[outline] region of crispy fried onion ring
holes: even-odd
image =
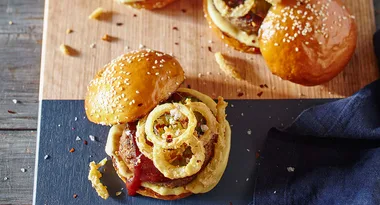
[[[136,136],[136,143],[141,153],[142,153],[148,158],[151,160],[153,160],[153,147],[148,144],[147,145],[147,141],[145,131],[146,118],[143,118],[138,122]]]
[[[145,131],[147,135],[147,139],[152,142],[156,146],[168,149],[176,149],[186,142],[186,140],[193,136],[194,131],[197,124],[196,118],[193,112],[186,106],[182,104],[178,103],[169,103],[160,105],[155,108],[151,112],[148,116],[145,126]],[[178,136],[172,133],[169,133],[172,138],[169,143],[167,140],[168,136],[167,132],[160,136],[154,133],[154,124],[156,120],[164,114],[171,111],[171,110],[176,110],[183,114],[187,117],[188,121],[188,125],[186,129],[183,133]]]
[[[196,174],[200,170],[205,159],[205,150],[202,142],[198,140],[195,136],[191,135],[186,141],[186,144],[191,147],[191,150],[193,154],[186,166],[175,166],[166,160],[165,157],[167,149],[162,149],[162,147],[156,146],[153,147],[153,162],[156,168],[166,177],[171,179],[175,179],[182,178]]]
[[[225,17],[242,17],[246,15],[252,8],[255,4],[255,1],[257,0],[245,0],[244,3],[234,8],[230,8],[225,2],[224,0],[213,0],[213,2],[215,6],[221,15]]]
[[[204,132],[204,134],[200,136],[200,140],[202,141],[204,145],[208,143],[212,136],[212,135],[217,133],[218,122],[217,122],[215,117],[211,111],[204,103],[198,102],[190,102],[185,105],[190,107],[192,111],[199,112],[206,120],[206,124],[208,129]]]
[[[201,169],[205,159],[205,150],[204,145],[208,143],[214,134],[218,133],[219,124],[215,116],[208,106],[202,102],[195,102],[187,101],[186,104],[174,103],[168,103],[160,105],[153,109],[147,117],[140,120],[137,126],[136,139],[136,143],[141,152],[147,157],[152,160],[156,168],[166,177],[172,179],[182,178],[196,174]],[[179,121],[184,120],[183,116],[187,118],[187,126],[177,127],[178,130],[174,132],[172,129],[165,125],[164,129],[164,133],[158,133],[154,131],[154,128],[159,121],[160,118],[169,112],[173,118],[168,121],[170,125],[170,120]],[[186,158],[186,165],[180,165],[172,164],[173,160],[171,158],[172,153],[179,153],[179,155],[183,155],[187,146],[191,151],[191,157]],[[197,119],[194,114],[194,112],[200,113],[206,120],[206,129],[202,129],[202,134],[198,136],[195,130],[197,123]],[[154,145],[152,146],[147,143],[148,140]]]

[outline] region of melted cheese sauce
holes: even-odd
[[[226,33],[236,39],[240,42],[245,44],[248,46],[253,46],[259,48],[258,40],[258,36],[254,34],[250,35],[249,35],[245,32],[240,30],[233,25],[224,18],[217,10],[214,5],[213,0],[207,0],[207,10],[209,14],[210,17],[215,25],[222,31]]]

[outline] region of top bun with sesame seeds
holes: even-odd
[[[163,7],[170,3],[176,1],[174,0],[118,0],[118,2],[128,5],[135,8],[142,9],[147,9],[149,10],[162,8]]]
[[[348,63],[354,53],[357,39],[357,30],[354,18],[340,0],[283,0],[282,2],[272,7],[263,22],[259,32],[259,42],[261,52],[269,68],[274,74],[279,76],[284,79],[300,84],[310,86],[321,84],[330,80],[340,73]]]
[[[85,109],[89,120],[97,124],[112,125],[135,121],[144,116],[148,113],[161,102],[169,98],[172,93],[176,91],[184,79],[184,72],[178,61],[171,56],[158,51],[148,50],[142,50],[140,51],[134,51],[120,56],[104,67],[89,84],[85,100]]]

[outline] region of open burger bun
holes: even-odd
[[[157,105],[168,98],[174,92],[175,92],[184,79],[184,72],[181,66],[172,56],[153,50],[142,50],[128,53],[120,56],[104,67],[89,84],[85,100],[85,109],[89,120],[97,124],[112,125],[135,121],[139,118],[144,116],[149,112]]]
[[[174,0],[118,0],[118,2],[128,5],[135,8],[141,9],[141,8],[150,10],[153,9],[158,9],[163,7],[170,3],[176,1]]]
[[[259,34],[259,42],[261,52],[268,66],[272,73],[279,76],[284,79],[300,84],[310,86],[321,84],[330,80],[340,73],[348,63],[354,52],[356,46],[357,36],[357,30],[354,18],[340,0],[284,0],[271,8],[260,29]]]
[[[214,154],[204,169],[197,173],[195,179],[188,184],[175,188],[176,189],[180,189],[176,191],[171,188],[164,186],[146,183],[141,186],[136,192],[141,195],[163,200],[175,200],[187,197],[193,194],[205,193],[213,189],[221,179],[228,162],[231,140],[231,130],[228,121],[224,118],[225,114],[224,110],[227,103],[220,101],[217,103],[208,96],[194,90],[185,88],[179,88],[177,92],[190,94],[205,104],[206,106],[210,108],[211,112],[219,116],[218,119],[221,123],[220,131],[217,139],[214,145]],[[130,169],[126,158],[121,155],[121,137],[125,131],[126,125],[113,125],[109,132],[105,151],[112,159],[114,167],[118,175],[125,183],[134,177],[134,173]]]

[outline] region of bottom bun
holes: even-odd
[[[153,9],[158,9],[163,7],[169,4],[170,3],[176,1],[174,0],[153,0],[137,1],[133,2],[126,0],[119,0],[119,2],[124,4],[129,5],[135,8],[141,9],[141,8],[150,10]]]
[[[189,196],[193,194],[191,193],[183,193],[179,195],[166,195],[164,196],[159,194],[148,188],[143,187],[139,187],[141,188],[136,192],[139,194],[143,196],[145,196],[158,199],[165,200],[176,200],[184,198]]]

